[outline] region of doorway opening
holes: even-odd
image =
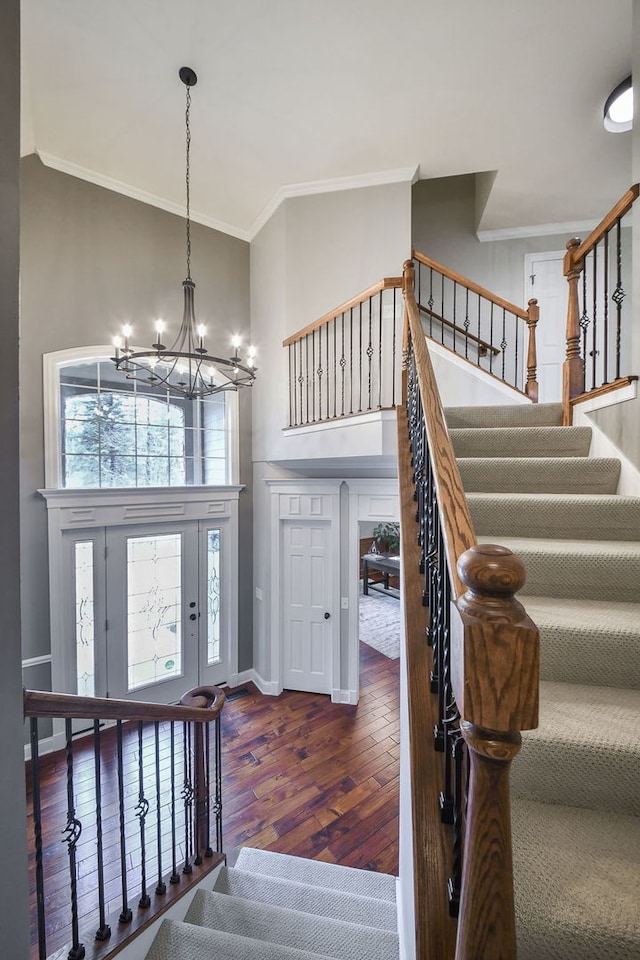
[[[363,644],[376,650],[390,659],[398,659],[400,655],[401,627],[400,584],[400,561],[397,545],[393,540],[386,544],[376,541],[376,530],[381,526],[379,521],[360,521],[358,525],[359,559],[358,620],[359,647],[362,660]]]

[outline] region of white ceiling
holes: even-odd
[[[631,134],[606,134],[601,122],[603,98],[631,71],[631,0],[407,0],[396,4],[383,0],[22,0],[23,60],[23,154],[37,150],[47,163],[173,209],[184,205],[184,96],[176,70],[186,63],[199,73],[192,104],[192,203],[194,217],[248,239],[280,196],[320,188],[318,182],[355,177],[354,184],[404,178],[418,167],[420,179],[495,170],[495,180],[480,226],[489,230],[600,218],[631,183]]]

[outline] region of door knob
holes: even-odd
[[[330,618],[330,614],[329,612],[325,612],[324,615],[324,619],[327,620]]]
[[[197,617],[196,613],[192,613],[189,618],[190,618],[190,620],[194,621],[198,618]]]

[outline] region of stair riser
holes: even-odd
[[[640,662],[636,654],[640,646],[640,636],[620,639],[615,637],[563,631],[554,626],[547,627],[533,616],[534,621],[540,630],[540,679],[569,683],[576,683],[597,686],[604,683],[608,686],[631,689],[640,689]]]
[[[545,458],[552,457],[586,457],[589,451],[591,436],[591,428],[573,427],[542,427],[524,431],[519,429],[456,429],[449,431],[456,458],[487,457]]]
[[[568,459],[563,457],[538,459],[532,458],[479,458],[462,458],[458,463],[464,488],[467,492],[552,494],[557,493],[606,495],[616,494],[620,471],[620,461],[606,459],[576,458]]]
[[[468,500],[476,534],[491,538],[508,537],[522,537],[577,540],[620,540],[631,541],[640,540],[640,500],[621,498],[599,502],[571,500],[554,500],[551,496],[534,499],[502,498],[498,495],[469,494]]]
[[[566,556],[559,560],[556,556],[529,552],[525,549],[520,549],[519,555],[525,566],[527,579],[519,595],[547,596],[551,597],[636,602],[638,598],[638,586],[640,582],[640,555],[624,558],[624,562],[616,561],[614,570],[608,558],[600,556]]]
[[[513,405],[461,407],[450,407],[445,409],[445,416],[449,429],[456,428],[468,428],[505,427],[562,426],[563,412],[562,404],[526,404]]]

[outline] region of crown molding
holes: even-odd
[[[186,214],[186,208],[181,204],[174,202],[88,168],[84,167],[43,151],[35,150],[44,165],[51,168],[78,178],[184,218]],[[215,219],[191,209],[190,216],[192,221],[246,242],[250,240],[249,233],[243,229]]]
[[[598,224],[599,220],[583,220],[541,224],[537,225],[485,230],[478,230],[476,235],[480,242],[488,242],[529,238],[563,234],[577,235],[590,233]]]
[[[351,176],[289,184],[280,187],[252,224],[248,232],[250,240],[253,240],[262,228],[274,214],[282,202],[287,199],[318,194],[352,190],[365,187],[378,186],[407,182],[413,185],[419,178],[419,165],[412,166]]]

